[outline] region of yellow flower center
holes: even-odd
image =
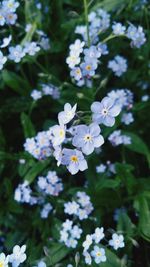
[[[8,7],[10,8],[14,6],[13,5],[12,3],[8,3]]]
[[[91,65],[87,65],[86,68],[86,70],[89,70],[87,71],[91,70]]]
[[[100,251],[96,253],[96,256],[99,257],[102,255]]]
[[[59,136],[62,138],[63,138],[65,133],[63,129],[62,128],[59,132]]]
[[[76,74],[80,74],[80,70],[78,68],[76,71]]]
[[[0,262],[0,267],[4,267],[4,263],[2,262]]]
[[[71,160],[73,163],[77,163],[78,161],[78,157],[75,155],[73,155],[71,156]]]
[[[87,134],[86,136],[85,134],[84,141],[91,141],[92,139],[91,135]]]
[[[0,15],[0,20],[4,18],[2,17],[4,16]]]
[[[72,112],[70,111],[68,111],[66,115],[67,115],[68,119],[69,118],[72,116]]]

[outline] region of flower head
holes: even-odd
[[[124,239],[123,235],[119,235],[115,233],[112,235],[112,239],[109,241],[109,245],[112,246],[116,251],[118,248],[122,248],[126,245],[124,243]]]
[[[87,163],[81,151],[80,151],[76,149],[66,149],[64,148],[62,152],[62,156],[61,163],[62,165],[66,165],[67,168],[72,175],[76,174],[79,170],[82,171],[86,170],[88,168]]]
[[[93,116],[92,117],[93,121],[98,123],[101,124],[101,123],[107,126],[111,127],[113,126],[115,122],[115,118],[120,112],[120,107],[119,105],[115,105],[114,101],[110,98],[109,97],[105,97],[101,102],[94,102],[91,106],[91,111],[93,112]]]
[[[94,148],[100,147],[104,142],[104,138],[100,134],[100,127],[95,123],[93,123],[88,126],[84,125],[79,125],[77,129],[77,132],[73,138],[73,142],[72,140],[73,145],[77,147],[77,148],[81,148],[83,153],[87,155],[91,154],[94,150]]]

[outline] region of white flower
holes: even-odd
[[[8,267],[9,257],[10,256],[5,256],[4,252],[3,254],[2,252],[0,255],[0,267]]]
[[[115,233],[112,235],[112,239],[109,241],[109,245],[112,246],[116,251],[118,248],[122,248],[126,245],[124,243],[124,239],[123,235],[119,235]]]
[[[84,257],[85,255],[85,263],[89,265],[91,265],[92,261],[91,255],[86,251],[84,252],[83,253]]]
[[[39,91],[35,89],[31,92],[31,97],[35,100],[37,100],[41,98],[42,98],[42,93]]]
[[[21,247],[17,245],[13,248],[13,252],[10,256],[9,260],[12,264],[12,267],[17,267],[26,260],[26,256],[25,252],[26,248],[26,245],[21,246]]]
[[[92,235],[88,235],[87,234],[86,239],[83,243],[82,246],[83,244],[84,250],[84,251],[88,250],[93,241],[92,239]]]
[[[93,241],[94,239],[95,243],[99,243],[104,237],[104,232],[103,234],[104,228],[103,227],[99,228],[98,227],[95,229],[95,233],[93,235]]]
[[[78,38],[73,45],[72,43],[69,48],[70,48],[70,52],[73,54],[79,55],[82,51],[83,53],[83,48],[85,44],[85,42],[81,42]]]
[[[71,105],[68,103],[67,102],[64,106],[64,111],[60,112],[58,115],[58,120],[60,124],[66,124],[68,123],[74,118],[77,106],[77,104],[75,104],[72,108]]]
[[[80,63],[80,59],[79,55],[74,53],[75,54],[70,54],[68,58],[67,56],[66,62],[72,70],[76,65],[78,65]]]
[[[3,40],[3,42],[0,47],[3,48],[7,47],[11,41],[12,40],[12,36],[10,34],[9,37],[5,37]]]
[[[3,67],[3,66],[7,60],[7,57],[3,56],[3,54],[0,50],[0,71]]]

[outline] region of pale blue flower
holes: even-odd
[[[84,59],[85,61],[92,60],[97,60],[101,55],[100,51],[96,48],[98,47],[91,45],[93,46],[91,46],[88,48],[84,49]]]
[[[94,250],[91,252],[91,256],[94,257],[95,263],[100,264],[98,263],[105,262],[106,261],[105,250],[102,248],[97,247],[99,246],[94,246]]]
[[[14,25],[15,24],[17,19],[17,15],[14,13],[6,13],[5,15],[6,23],[9,24]]]
[[[146,42],[146,39],[145,34],[142,27],[141,26],[135,27],[135,26],[131,24],[128,28],[127,31],[126,35],[128,38],[132,40],[131,45],[132,46],[139,48]]]
[[[133,114],[130,112],[129,113],[125,113],[122,115],[121,122],[122,122],[126,125],[127,125],[131,124],[134,120]]]
[[[40,263],[39,261],[36,267],[46,267],[46,266],[45,262],[41,260]]]
[[[62,155],[61,164],[66,166],[69,171],[72,175],[76,174],[79,170],[82,171],[86,170],[88,168],[87,163],[81,151],[80,151],[76,149],[65,149],[65,147],[62,151]]]
[[[82,63],[81,63],[80,67],[81,67],[83,75],[89,77],[96,75],[95,74],[95,70],[96,70],[98,66],[97,62],[97,58],[95,61],[95,59],[91,60],[90,59],[86,61]]]
[[[25,53],[21,45],[17,45],[16,47],[9,47],[9,53],[8,58],[13,61],[17,63],[21,61],[21,60],[25,55]]]
[[[98,51],[102,54],[100,55],[107,55],[109,53],[108,49],[107,44],[103,43],[98,43],[97,46]]]
[[[31,96],[34,100],[38,100],[38,99],[42,98],[42,94],[41,91],[35,89],[31,92]]]
[[[126,27],[122,25],[122,24],[118,22],[119,23],[115,22],[114,22],[112,27],[113,31],[113,34],[117,35],[121,35],[125,34]]]
[[[73,138],[72,142],[75,147],[80,148],[81,148],[82,152],[87,155],[91,154],[94,150],[94,148],[98,148],[99,147],[104,143],[104,139],[100,133],[100,127],[95,123],[93,123],[88,126],[84,125],[79,125],[77,129],[77,132]]]
[[[45,203],[40,213],[41,217],[41,218],[46,219],[51,211],[52,211],[53,208],[51,204],[50,203],[46,203],[46,205]]]
[[[127,71],[127,60],[124,58],[118,55],[117,54],[114,59],[109,61],[108,64],[108,68],[109,68],[113,71],[115,75],[119,77],[124,73]]]
[[[3,10],[1,8],[0,13],[0,26],[3,26],[5,23],[6,22]]]
[[[72,69],[70,73],[71,77],[72,77],[76,80],[79,81],[82,77],[82,73],[80,67],[76,67]]]
[[[36,42],[26,42],[24,48],[24,53],[30,55],[30,56],[34,56],[38,51],[39,53],[40,48]]]
[[[91,110],[93,113],[92,117],[93,121],[99,123],[97,124],[101,124],[101,123],[107,126],[112,127],[115,123],[115,117],[119,115],[120,111],[120,106],[113,103],[115,102],[111,99],[112,98],[106,97],[100,102],[94,102],[91,106]]]
[[[124,243],[124,239],[123,235],[119,235],[115,233],[112,235],[112,239],[109,241],[109,245],[112,246],[116,251],[118,248],[122,248],[126,245]]]
[[[98,165],[100,166],[96,166],[96,172],[99,173],[104,173],[106,169],[106,165],[102,164]]]

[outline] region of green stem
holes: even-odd
[[[88,15],[88,7],[87,0],[83,0],[84,2],[84,10],[85,16],[86,26],[87,36],[88,46],[90,46],[90,42],[89,29]]]
[[[125,35],[116,35],[112,34],[110,35],[101,42],[102,43],[106,43],[108,41],[117,37],[125,37]]]

